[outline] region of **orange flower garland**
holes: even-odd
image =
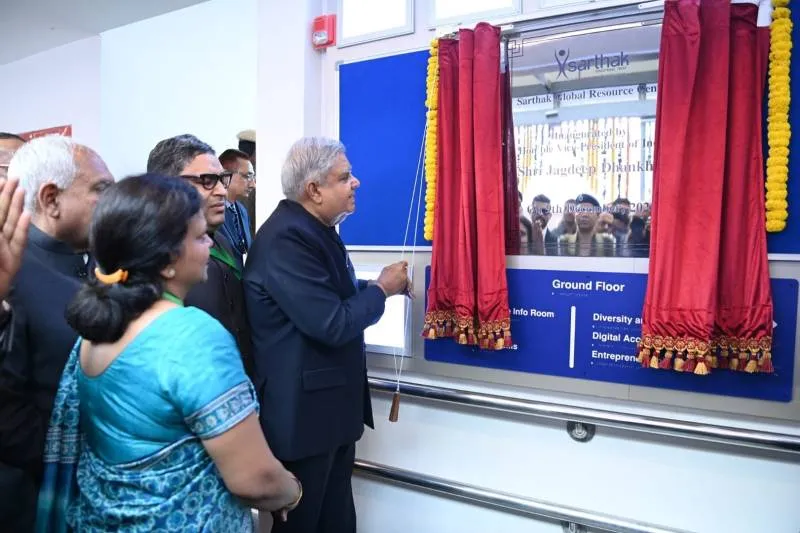
[[[424,229],[423,235],[426,241],[432,241],[434,237],[434,219],[435,213],[438,147],[438,90],[439,80],[438,39],[434,39],[431,43],[427,74],[427,92],[426,105],[427,109],[425,147],[425,173],[426,183]]]
[[[789,119],[790,91],[790,66],[792,42],[791,37],[792,28],[791,13],[788,8],[789,0],[773,0],[774,7],[770,32],[769,97],[768,95],[768,125],[767,129],[769,150],[766,167],[766,228],[768,232],[780,232],[785,228],[788,217],[787,186],[789,170],[789,145],[791,134]]]

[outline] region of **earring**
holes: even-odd
[[[167,274],[167,277],[171,278],[175,276],[175,269],[173,268],[169,268],[166,274]]]

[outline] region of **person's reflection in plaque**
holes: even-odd
[[[598,233],[598,219],[603,215],[608,215],[605,221],[601,219],[601,226],[609,226],[613,218],[607,212],[603,212],[597,199],[588,194],[581,194],[576,199],[576,213],[575,217],[577,228],[577,233],[561,235],[558,242],[559,255],[565,255],[586,257],[595,256],[615,256],[615,241],[613,236],[608,233]]]
[[[543,194],[539,194],[534,198],[529,210],[532,221],[532,231],[530,240],[533,254],[538,255],[555,255],[557,240],[553,233],[547,228],[552,216],[550,199]]]
[[[563,235],[576,233],[577,229],[575,218],[575,214],[576,204],[574,199],[570,199],[565,202],[564,209],[561,220],[556,228],[552,233],[554,239],[557,243],[560,237]]]
[[[531,221],[524,216],[520,216],[520,255],[529,255],[533,254],[531,242],[532,226]]]

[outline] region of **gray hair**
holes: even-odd
[[[62,190],[67,189],[74,181],[78,173],[78,166],[75,160],[76,151],[81,147],[75,141],[68,137],[57,135],[49,135],[35,138],[22,145],[15,153],[9,164],[8,172],[9,178],[17,178],[25,193],[25,209],[34,213],[38,206],[38,192],[44,184],[52,183]]]
[[[318,137],[308,137],[295,142],[289,151],[281,171],[281,182],[284,195],[291,200],[298,200],[302,194],[307,183],[312,182],[320,184],[324,183],[338,156],[345,153],[345,146],[340,142],[333,139]]]
[[[188,165],[198,156],[204,154],[216,155],[213,148],[196,137],[189,134],[183,134],[160,141],[149,154],[147,165],[147,172],[161,174],[169,176],[179,176]]]

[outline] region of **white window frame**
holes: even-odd
[[[540,8],[544,9],[557,8],[569,8],[574,6],[577,4],[592,4],[596,3],[596,0],[540,0]]]
[[[365,345],[367,353],[372,353],[403,357],[411,357],[409,350],[409,333],[406,322],[406,318],[409,312],[408,306],[412,304],[406,296],[396,296],[392,298],[392,305],[398,304],[402,305],[403,329],[404,327],[402,345],[400,347],[391,345],[375,343],[370,344],[365,337]],[[374,263],[360,262],[352,264],[357,278],[359,274],[370,276],[367,278],[358,278],[361,279],[377,279],[382,269],[386,265]],[[384,319],[384,314],[379,321]],[[386,303],[389,304],[388,298]]]
[[[428,12],[429,28],[434,29],[438,27],[477,22],[482,19],[486,20],[495,19],[502,17],[509,17],[522,14],[523,11],[522,0],[513,0],[513,5],[509,8],[493,9],[465,14],[460,16],[436,19],[436,0],[428,0]]]
[[[402,26],[347,38],[343,35],[344,9],[344,0],[337,0],[337,39],[336,47],[342,48],[384,39],[406,35],[413,34],[415,30],[414,18],[415,12],[414,6],[415,4],[414,0],[405,0],[406,6],[406,24]]]

